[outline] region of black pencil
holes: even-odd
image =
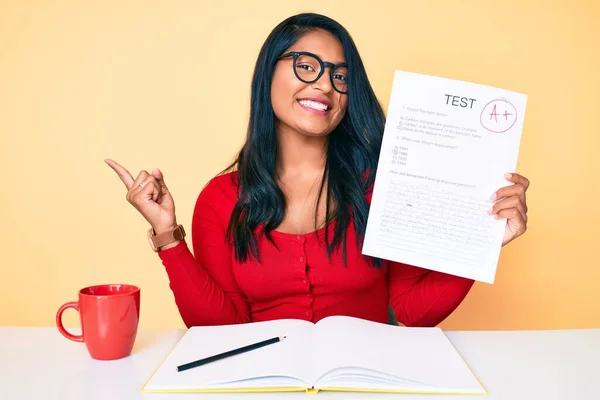
[[[276,343],[284,339],[286,336],[281,337],[276,337],[252,344],[239,348],[192,362],[177,366],[177,371],[179,372],[196,367],[232,356],[250,351],[272,344]]]

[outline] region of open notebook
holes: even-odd
[[[457,394],[486,394],[485,390],[440,328],[418,328],[395,326],[344,316],[332,316],[315,323],[290,319],[234,325],[193,327],[188,330],[142,388],[143,392],[307,391],[322,390]],[[178,373],[177,366],[267,339],[277,336],[287,336],[283,341]]]

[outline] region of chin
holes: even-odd
[[[298,132],[299,132],[307,136],[316,137],[320,137],[327,136],[335,129],[329,126],[300,126],[298,130]]]
[[[314,137],[322,137],[326,136],[331,132],[327,131],[316,131],[304,130],[299,131],[303,134],[307,136]]]

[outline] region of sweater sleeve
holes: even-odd
[[[474,281],[469,279],[399,263],[389,261],[389,280],[390,302],[398,321],[407,326],[436,326],[452,313],[463,300],[473,285]]]
[[[200,193],[194,209],[192,221],[192,239],[194,255],[190,252],[186,240],[181,241],[177,246],[158,253],[166,270],[177,307],[184,322],[187,327],[199,325],[220,325],[249,322],[249,306],[246,298],[237,286],[233,275],[231,261],[232,253],[226,242],[226,232],[228,212],[222,208],[227,202],[215,182],[211,181]]]

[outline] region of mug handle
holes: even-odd
[[[74,335],[68,332],[64,327],[62,321],[62,315],[65,310],[69,308],[73,308],[79,312],[79,302],[69,302],[62,305],[59,309],[56,315],[56,324],[61,334],[68,339],[77,342],[84,342],[83,335]]]

